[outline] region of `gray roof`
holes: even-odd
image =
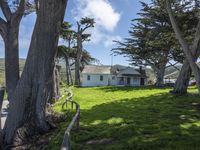
[[[83,74],[111,74],[120,75],[118,74],[122,75],[137,76],[141,76],[146,77],[146,71],[144,70],[140,71],[139,69],[131,68],[133,67],[128,67],[120,65],[108,66],[100,65],[102,66],[94,65],[86,65],[83,70],[82,73]]]
[[[103,66],[91,65],[86,65],[83,70],[82,73],[85,74],[110,74],[111,72],[110,71],[111,67],[109,66],[105,66],[101,65]]]
[[[120,74],[125,75],[125,74],[132,75],[140,75],[140,73],[133,68],[129,67],[127,67],[127,68],[119,72]]]

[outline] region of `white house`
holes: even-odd
[[[135,68],[118,65],[112,66],[106,66],[87,65],[84,69],[81,74],[81,84],[83,87],[92,86],[142,86],[146,85],[147,81],[147,78],[145,70],[143,70],[140,66],[140,69],[135,69]]]

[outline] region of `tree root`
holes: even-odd
[[[15,134],[13,141],[13,145],[6,145],[2,146],[3,144],[0,145],[0,150],[2,149],[4,150],[8,150],[12,149],[17,150],[29,149],[30,145],[33,145],[34,137],[36,142],[37,140],[38,142],[38,136],[40,136],[44,134],[49,132],[50,130],[55,129],[57,128],[56,124],[61,122],[65,120],[66,118],[66,116],[61,114],[52,113],[48,113],[47,117],[46,115],[46,120],[41,123],[45,123],[41,127],[38,126],[42,124],[40,124],[36,123],[36,120],[25,123],[22,127],[18,128]],[[45,141],[45,143],[46,143],[45,139],[44,138],[43,142]],[[1,135],[0,137],[1,139]]]

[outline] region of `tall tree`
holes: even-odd
[[[23,72],[15,90],[14,95],[14,101],[11,101],[10,106],[10,110],[6,122],[4,129],[5,136],[4,141],[7,144],[13,143],[13,140],[18,138],[20,139],[33,134],[36,132],[42,133],[48,131],[50,127],[46,119],[46,103],[51,97],[52,78],[55,58],[59,35],[59,31],[61,27],[63,20],[67,2],[67,0],[38,0],[37,18],[33,33],[29,50],[26,63]]]
[[[3,13],[5,19],[4,19],[0,17],[0,33],[4,41],[5,45],[5,65],[6,87],[9,99],[13,99],[11,97],[14,93],[15,88],[19,79],[19,46],[18,42],[19,30],[20,23],[24,13],[25,9],[25,0],[20,0],[20,4],[18,1],[12,1],[16,11],[13,13],[8,3],[8,1],[4,0],[0,0],[0,7]]]
[[[88,39],[89,36],[91,35],[83,33],[88,29],[92,27],[94,27],[95,21],[94,23],[94,19],[89,18],[85,17],[87,18],[83,18],[79,21],[81,22],[77,22],[77,30],[76,34],[77,42],[77,53],[75,61],[75,85],[80,85],[80,66],[82,57],[83,47],[83,42]]]
[[[176,14],[174,14],[177,21],[179,27],[182,32],[184,32],[184,37],[187,42],[188,43],[192,43],[196,30],[196,29],[198,22],[198,17],[194,17],[198,14],[199,8],[199,1],[195,0],[192,0],[185,3],[182,1],[178,1],[175,3],[173,3]],[[185,59],[182,66],[181,70],[177,79],[174,87],[172,93],[177,94],[183,94],[187,93],[188,86],[189,82],[192,72],[191,68],[187,59]],[[200,51],[198,50],[200,46],[200,44],[198,44],[197,48],[191,51],[193,56],[194,56],[195,60],[197,60],[200,54]],[[161,2],[162,4],[164,3],[162,2]],[[181,18],[179,17],[182,16]]]
[[[66,64],[66,69],[67,83],[68,85],[73,84],[72,73],[71,74],[72,67],[75,63],[76,57],[77,56],[76,51],[76,46],[74,49],[73,47],[69,49],[69,48],[63,45],[61,45],[58,47],[58,51],[57,56],[59,58],[64,59],[64,60]],[[98,61],[89,54],[91,53],[89,53],[85,50],[83,50],[82,54],[82,58],[80,62],[80,73],[84,68],[84,66],[89,64],[93,62],[97,62]],[[69,81],[70,79],[70,83]]]
[[[200,96],[200,70],[197,64],[196,63],[196,58],[198,57],[196,51],[196,50],[198,47],[200,39],[200,20],[196,28],[196,33],[195,33],[193,41],[190,43],[188,43],[184,37],[183,32],[181,31],[175,18],[173,10],[172,11],[171,1],[167,0],[166,3],[166,8],[168,12],[171,23],[177,38],[182,48],[182,49],[186,56],[186,58],[190,66],[192,71],[193,71],[195,78],[197,82],[199,94]],[[198,13],[197,16],[199,15]]]
[[[69,64],[69,57],[73,57],[71,56],[75,54],[74,53],[75,49],[72,48],[72,44],[75,44],[75,32],[71,29],[72,25],[68,22],[64,22],[62,26],[62,29],[60,34],[62,39],[64,39],[67,43],[67,48],[64,46],[59,46],[58,49],[58,58],[59,56],[64,58],[65,59],[66,67],[66,71],[67,83],[68,85],[72,84],[73,86],[73,81],[71,72],[71,68]]]
[[[174,59],[179,60],[183,55],[174,55],[174,50],[177,50],[174,34],[172,28],[171,30],[170,22],[168,18],[167,14],[163,9],[163,8],[156,3],[151,2],[153,3],[150,5],[146,3],[141,2],[143,8],[140,13],[137,13],[140,17],[132,21],[131,31],[129,31],[130,37],[125,39],[124,42],[117,41],[118,47],[113,49],[116,53],[128,56],[132,64],[137,65],[146,65],[151,66],[154,71],[156,75],[156,86],[160,86],[163,84],[163,80],[165,72],[165,70],[168,66],[173,66],[173,64],[170,64],[170,60]]]

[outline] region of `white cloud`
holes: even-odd
[[[78,6],[76,11],[74,11],[76,16],[75,19],[78,20],[83,17],[90,17],[95,19],[96,25],[97,26],[99,26],[107,30],[108,31],[113,31],[115,27],[116,27],[119,21],[121,16],[120,13],[116,12],[109,2],[108,0],[77,0]]]
[[[75,20],[79,20],[83,17],[87,17],[94,18],[96,23],[94,28],[89,30],[88,33],[91,33],[92,37],[91,36],[91,41],[93,44],[96,43],[100,43],[100,42],[104,43],[104,46],[109,47],[111,44],[111,42],[105,42],[105,39],[111,39],[115,36],[110,35],[114,30],[117,27],[119,20],[120,22],[121,14],[115,10],[109,2],[108,0],[77,0],[77,8],[73,10],[73,12]]]
[[[114,41],[120,41],[123,39],[119,36],[107,36],[104,42],[104,45],[109,48],[110,46],[111,48],[114,44],[113,40]]]

